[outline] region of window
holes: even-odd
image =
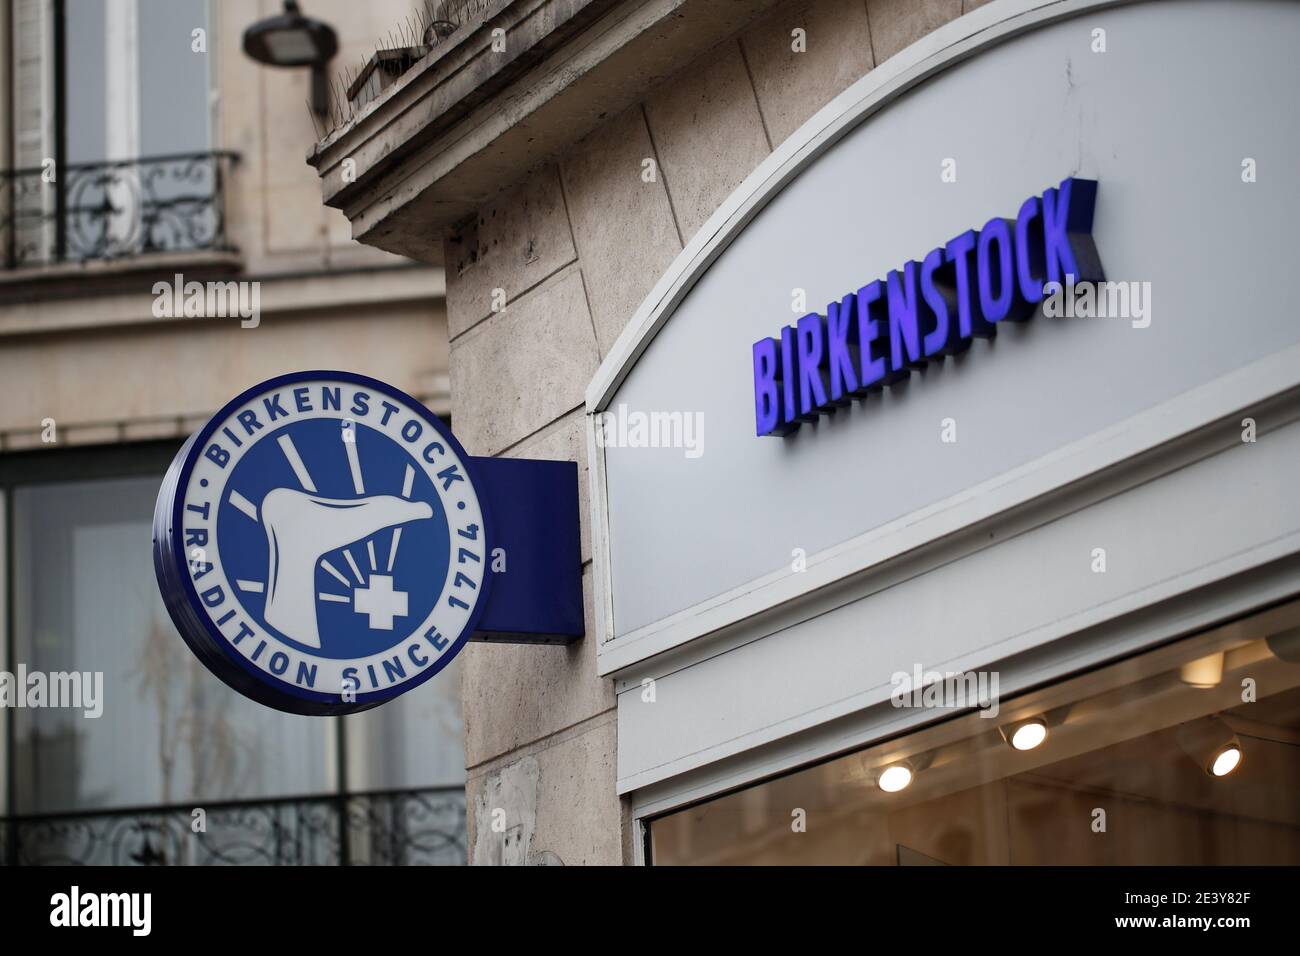
[[[213,134],[215,105],[209,0],[16,0],[12,6],[14,45],[14,145],[11,171],[6,174],[9,207],[8,263],[11,267],[172,252],[226,248],[221,202],[230,155],[215,151]]]
[[[150,547],[154,499],[175,444],[0,456],[1,570],[8,569],[7,652],[0,670],[100,675],[99,717],[68,707],[0,709],[6,728],[2,767],[8,817],[0,827],[0,862],[143,863],[174,862],[464,862],[464,767],[458,671],[454,666],[393,704],[342,721],[282,714],[238,695],[205,669],[177,634],[158,596]],[[205,807],[207,832],[197,836],[191,829],[193,809]]]
[[[652,863],[909,865],[1052,864],[1135,865],[1298,864],[1300,856],[1300,603],[1291,603],[1003,703],[996,719],[966,714],[903,737],[658,818],[649,824]],[[882,782],[904,786],[886,793]]]
[[[90,719],[71,709],[16,710],[16,812],[31,813],[315,793],[330,788],[333,747],[330,723],[305,721],[251,704],[211,676],[176,634],[154,585],[150,547],[151,516],[159,479],[152,476],[48,483],[13,490],[13,582],[15,659],[40,672],[103,673],[104,717]]]

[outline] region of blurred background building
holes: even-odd
[[[378,711],[343,720],[284,716],[242,698],[209,674],[178,639],[157,595],[149,547],[153,503],[162,474],[185,437],[238,392],[277,373],[312,368],[344,368],[390,381],[444,415],[449,411],[443,269],[354,243],[346,216],[321,206],[316,175],[303,159],[315,138],[309,70],[259,66],[240,50],[245,28],[282,10],[271,0],[6,0],[0,4],[0,636],[0,669],[103,671],[105,704],[99,720],[72,710],[0,709],[0,859],[7,863],[464,862],[464,765],[458,668]],[[411,0],[313,0],[305,11],[338,32],[337,64],[365,62],[379,37],[421,6]],[[153,288],[178,276],[189,281],[256,283],[260,309],[257,324],[234,317],[167,315]],[[195,808],[206,811],[206,832],[194,833]]]

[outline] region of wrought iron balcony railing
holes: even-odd
[[[412,865],[460,865],[466,862],[464,788],[438,788],[167,806],[0,818],[0,862],[12,865]],[[204,809],[203,829],[196,833],[196,806]]]
[[[226,236],[225,191],[227,176],[239,157],[231,152],[208,152],[106,162],[0,172],[0,222],[3,226],[3,249],[5,266],[12,268],[127,258],[165,252],[232,251]]]

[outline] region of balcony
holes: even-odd
[[[0,818],[0,863],[12,865],[460,865],[466,862],[465,794],[462,787],[451,787],[168,806]],[[206,813],[205,832],[193,832],[195,805]]]
[[[15,270],[133,259],[160,254],[234,253],[226,235],[225,186],[238,155],[230,152],[206,152],[87,164],[70,164],[53,171],[37,168],[0,172],[0,221],[3,225],[2,248],[5,268]]]

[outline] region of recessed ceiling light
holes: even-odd
[[[1300,626],[1271,635],[1266,638],[1266,643],[1269,649],[1277,658],[1289,663],[1300,663]]]
[[[1186,663],[1180,666],[1179,673],[1180,680],[1189,686],[1206,689],[1216,687],[1221,683],[1224,669],[1224,653],[1220,651]]]
[[[1206,774],[1216,778],[1227,776],[1237,769],[1243,758],[1243,750],[1241,740],[1223,720],[1216,716],[1185,723],[1178,728],[1176,738],[1179,746]]]
[[[1223,777],[1234,771],[1240,765],[1242,754],[1239,744],[1235,742],[1224,746],[1213,758],[1208,769],[1211,775],[1217,777]]]
[[[878,779],[878,786],[882,791],[891,793],[900,791],[909,786],[913,778],[913,773],[910,767],[905,763],[897,763],[885,768]]]
[[[1008,738],[1010,745],[1017,750],[1024,751],[1031,750],[1039,746],[1048,738],[1048,728],[1046,722],[1043,718],[1037,717],[1014,726]]]

